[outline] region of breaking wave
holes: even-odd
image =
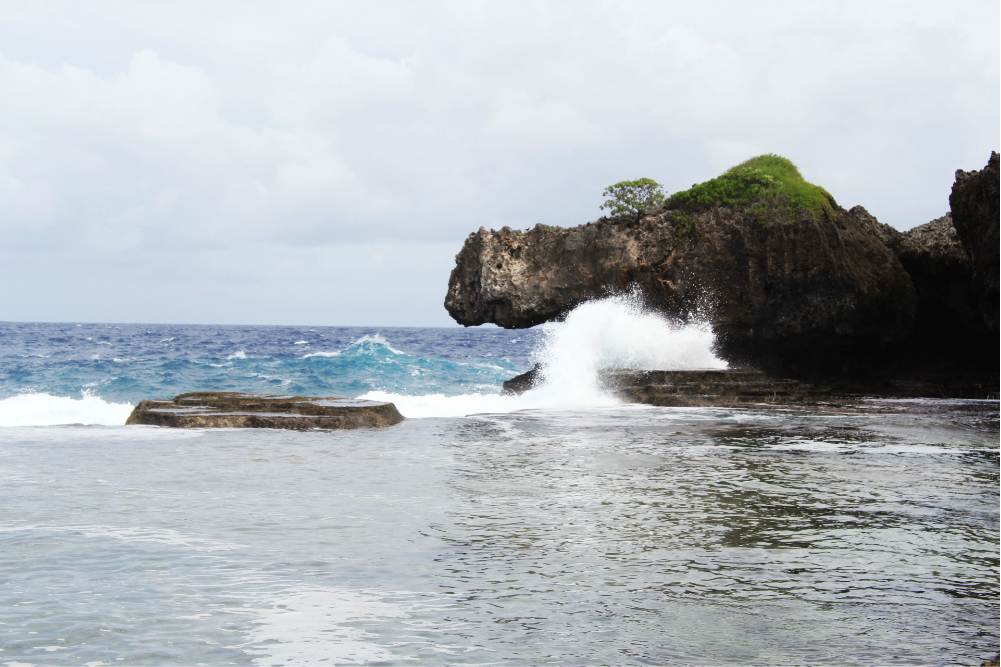
[[[123,425],[134,407],[128,403],[112,403],[95,396],[85,394],[79,399],[57,396],[41,393],[33,393],[15,396],[0,400],[0,426],[42,426],[72,424],[99,425]]]
[[[377,355],[384,351],[388,351],[394,354],[407,356],[406,353],[395,348],[380,334],[366,335],[362,337],[343,350],[339,350],[327,352],[323,351],[307,354],[302,357],[304,359],[316,357],[337,357],[346,355],[351,356]]]
[[[175,332],[189,339],[164,343],[165,335],[137,330],[120,335],[115,328],[94,331],[114,340],[107,357],[92,358],[95,341],[49,336],[9,357],[7,378],[0,377],[0,426],[79,424],[123,424],[134,404],[145,398],[167,398],[189,391],[230,391],[366,398],[393,401],[406,417],[442,417],[532,409],[573,410],[619,405],[618,400],[603,391],[599,381],[601,370],[615,368],[652,369],[723,368],[727,365],[713,354],[714,336],[709,325],[676,322],[644,308],[636,296],[624,295],[581,304],[562,321],[518,334],[517,338],[487,330],[466,333],[446,330],[392,330],[393,344],[382,333],[359,332],[347,338],[334,329],[323,332],[299,329],[278,335],[273,328],[213,329]],[[539,364],[540,384],[521,396],[500,396],[501,384],[533,364]]]
[[[409,417],[445,417],[491,412],[506,412],[525,409],[579,409],[618,405],[619,401],[602,389],[599,376],[601,370],[621,368],[644,370],[726,369],[727,364],[713,353],[715,337],[709,324],[675,322],[645,308],[637,295],[621,295],[584,303],[572,311],[563,322],[546,325],[545,334],[533,355],[539,365],[541,381],[536,387],[520,396],[500,396],[493,393],[479,393],[451,396],[440,394],[409,396],[383,391],[368,392],[360,397],[394,402],[403,415]]]

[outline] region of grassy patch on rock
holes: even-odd
[[[769,218],[782,217],[797,217],[804,211],[815,217],[826,209],[830,211],[834,203],[833,197],[821,187],[805,181],[798,169],[790,160],[774,154],[767,154],[752,158],[709,181],[695,185],[691,189],[673,194],[665,203],[664,208],[688,214],[715,206],[724,206],[732,208],[750,207],[752,212],[763,221]]]

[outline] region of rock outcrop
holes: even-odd
[[[953,223],[962,243],[972,260],[977,287],[981,316],[994,338],[994,345],[997,345],[999,330],[999,220],[999,193],[1001,181],[998,153],[993,151],[984,170],[968,172],[958,169],[950,197]]]
[[[456,321],[467,326],[491,322],[507,328],[522,328],[557,319],[581,302],[638,285],[654,307],[680,318],[705,317],[717,333],[718,353],[732,363],[752,365],[780,377],[810,378],[862,373],[908,337],[915,317],[915,295],[911,280],[894,253],[882,241],[862,208],[845,211],[832,200],[819,215],[806,211],[763,221],[753,207],[714,206],[683,215],[671,210],[656,211],[639,219],[621,216],[565,230],[538,226],[525,234],[506,227],[497,232],[481,229],[466,240],[451,275],[445,307]]]
[[[393,403],[341,398],[319,398],[222,392],[198,392],[179,395],[171,400],[144,400],[139,403],[126,421],[127,425],[143,424],[184,428],[271,428],[300,430],[321,429],[348,429],[394,425],[404,420]]]
[[[541,383],[541,363],[536,363],[534,367],[528,371],[503,382],[501,395],[519,395],[536,387]]]
[[[974,265],[959,237],[950,213],[942,217],[902,233],[886,225],[879,225],[879,232],[900,260],[914,285],[917,298],[916,317],[912,334],[900,354],[900,365],[893,374],[910,382],[918,381],[929,384],[924,393],[932,395],[966,395],[975,396],[996,391],[998,360],[998,336],[990,332],[982,316],[980,301],[981,288],[975,279]],[[962,391],[960,385],[970,385]]]
[[[638,287],[650,305],[676,318],[708,320],[717,335],[717,353],[734,367],[759,368],[773,376],[832,383],[844,390],[974,397],[998,394],[999,158],[994,152],[986,168],[976,172],[958,171],[950,200],[952,213],[903,233],[880,223],[860,205],[846,211],[822,188],[805,182],[791,162],[775,155],[758,156],[712,180],[672,196],[662,207],[643,214],[616,217],[566,229],[538,225],[530,231],[481,229],[467,238],[450,278],[445,307],[455,320],[467,326],[491,322],[507,328],[527,327],[560,318],[583,301]],[[535,376],[517,378],[523,385]]]

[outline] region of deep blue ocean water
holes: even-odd
[[[276,392],[310,396],[355,396],[374,390],[408,394],[461,394],[476,391],[498,392],[502,382],[530,367],[529,356],[539,336],[538,330],[512,331],[501,329],[236,326],[112,324],[0,323],[0,399],[31,392],[78,398],[82,391],[110,402],[137,402],[145,398],[166,397],[189,391],[221,391]]]
[[[702,665],[974,665],[998,652],[999,433],[997,401],[861,401],[851,410],[664,408],[621,404],[595,386],[595,370],[604,367],[701,367],[716,365],[707,329],[677,328],[615,302],[584,310],[545,330],[277,327],[0,323],[0,664],[8,665],[657,664]],[[121,425],[137,400],[207,389],[381,398],[395,401],[408,419],[391,428],[327,432],[167,428]],[[500,383],[538,362],[546,363],[548,384],[522,397],[499,397]]]

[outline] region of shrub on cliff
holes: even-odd
[[[833,205],[833,197],[822,188],[805,181],[798,169],[790,160],[774,154],[766,154],[751,159],[732,168],[718,177],[671,196],[666,202],[666,208],[689,213],[719,205],[733,208],[751,206],[754,213],[759,214],[762,218],[777,215],[795,216],[805,211],[815,216]]]
[[[602,196],[609,197],[599,208],[604,209],[610,209],[611,215],[626,214],[634,214],[639,215],[651,209],[664,203],[665,197],[661,185],[652,179],[642,178],[637,180],[620,182],[608,187],[603,191]]]

